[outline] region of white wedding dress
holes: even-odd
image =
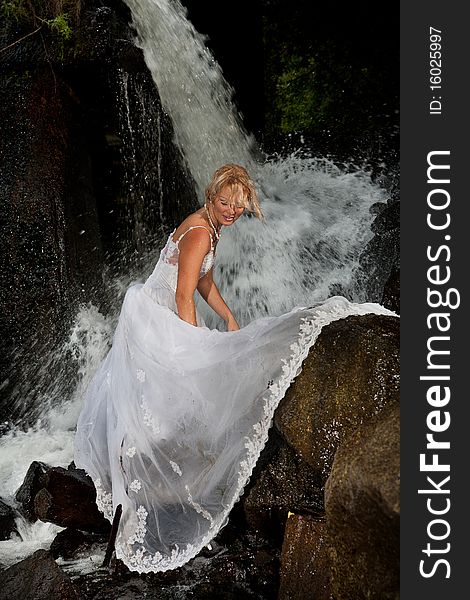
[[[153,272],[145,283],[131,286],[126,293],[111,349],[97,371],[87,391],[75,436],[75,464],[92,476],[97,492],[97,505],[110,521],[118,504],[122,504],[122,515],[115,544],[116,554],[131,569],[139,572],[164,571],[183,565],[210,542],[227,521],[231,509],[241,495],[267,439],[274,411],[300,368],[323,326],[343,317],[368,313],[394,314],[377,304],[354,304],[341,297],[334,297],[308,308],[295,308],[285,315],[257,319],[235,333],[207,329],[199,315],[197,328],[178,318],[175,300],[178,266],[178,243],[171,233]],[[213,245],[203,261],[200,276],[205,275],[214,264]]]

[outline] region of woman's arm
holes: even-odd
[[[198,285],[200,271],[203,260],[210,248],[210,238],[208,232],[201,228],[197,228],[187,232],[179,243],[178,276],[176,292],[176,303],[179,317],[183,320],[197,327],[196,313],[194,297],[194,293]]]
[[[203,277],[199,281],[197,287],[199,293],[212,309],[226,322],[228,331],[235,331],[239,329],[239,326],[231,311],[225,302],[213,279],[213,269],[209,269],[211,270]]]

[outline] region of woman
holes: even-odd
[[[213,279],[213,265],[216,247],[220,237],[221,226],[232,226],[243,213],[245,209],[253,211],[259,219],[262,215],[254,185],[245,169],[239,165],[228,164],[216,171],[211,182],[206,191],[206,202],[203,208],[186,218],[170,237],[170,243],[177,250],[173,254],[172,264],[177,263],[178,276],[175,295],[176,311],[180,318],[194,325],[202,324],[196,313],[194,296],[195,288],[213,310],[225,321],[228,331],[234,331],[239,329],[238,323],[223,299]]]
[[[324,325],[351,314],[390,313],[376,304],[353,304],[338,296],[310,308],[297,307],[285,315],[258,319],[241,329],[213,280],[214,258],[222,227],[231,227],[246,209],[262,217],[254,185],[242,166],[228,164],[216,171],[207,189],[205,206],[185,219],[169,237],[153,272],[144,284],[132,285],[126,294],[111,348],[89,387],[78,423],[75,441],[75,465],[87,471],[95,483],[98,506],[111,521],[117,505],[122,504],[122,514],[115,546],[117,555],[129,568],[140,572],[163,571],[181,566],[211,541],[226,522],[231,509],[240,496],[266,441],[274,412]],[[195,308],[195,289],[226,323],[227,331],[209,330]]]

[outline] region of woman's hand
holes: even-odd
[[[208,304],[226,323],[227,331],[236,331],[240,329],[239,325],[233,315],[230,309],[225,302],[219,291],[217,286],[213,280],[213,269],[211,269],[205,276],[200,279],[197,288],[201,296]]]
[[[227,325],[227,331],[237,331],[240,329],[239,325],[233,315],[230,315],[226,323]]]

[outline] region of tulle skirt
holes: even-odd
[[[131,287],[126,293],[111,349],[96,373],[88,389],[78,423],[75,441],[75,465],[90,474],[96,487],[98,507],[110,521],[118,504],[122,504],[122,515],[116,540],[116,554],[129,568],[140,572],[163,571],[181,566],[208,544],[227,521],[231,509],[241,495],[267,439],[274,411],[294,378],[324,325],[346,316],[370,313],[394,314],[377,304],[354,304],[341,297],[334,297],[308,308],[296,308],[283,316],[260,318],[234,333],[193,326],[180,319],[174,311],[173,299],[139,284]]]

